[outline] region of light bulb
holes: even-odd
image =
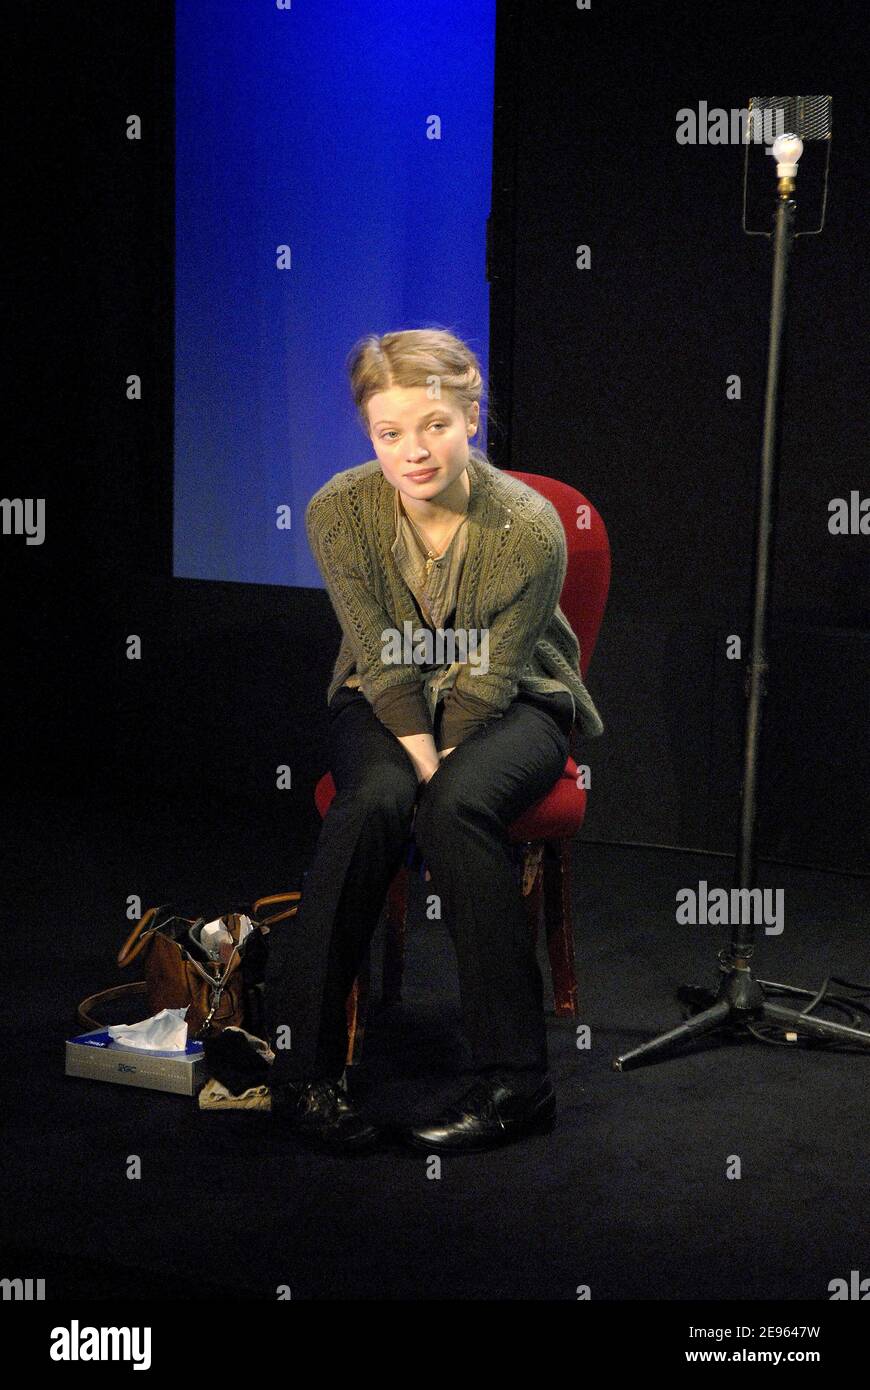
[[[797,172],[797,164],[803,152],[804,146],[800,137],[793,133],[783,133],[776,138],[771,148],[771,152],[777,162],[777,176],[794,178]]]

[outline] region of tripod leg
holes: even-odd
[[[724,1023],[731,1011],[729,1003],[724,999],[719,1001],[710,1008],[694,1016],[675,1028],[614,1059],[613,1069],[623,1071],[637,1064],[640,1059],[669,1049],[673,1045],[685,1039],[705,1034],[714,1030]]]
[[[796,1030],[807,1032],[819,1037],[855,1042],[866,1047],[870,1047],[870,1032],[851,1027],[803,1013],[766,1000],[762,1007],[762,1017],[781,1025],[792,1023]]]

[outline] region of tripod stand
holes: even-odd
[[[767,610],[777,469],[776,446],[780,365],[785,312],[788,260],[794,233],[794,177],[803,144],[795,135],[784,135],[773,145],[775,155],[780,145],[778,200],[774,217],[772,295],[756,537],[751,658],[747,673],[748,696],[744,743],[744,779],[736,878],[739,903],[749,903],[755,865],[756,784],[763,693],[766,673]],[[754,950],[754,923],[750,920],[733,924],[730,945],[718,953],[722,978],[717,991],[682,990],[680,995],[694,1003],[709,1002],[707,1006],[678,1026],[614,1059],[613,1068],[622,1072],[647,1058],[666,1054],[683,1041],[720,1031],[759,1037],[755,1025],[765,1022],[786,1027],[795,1040],[800,1033],[870,1048],[870,1032],[817,1017],[772,1001],[764,991],[809,995],[815,1004],[824,995],[758,980],[752,974],[751,962]],[[827,100],[808,98],[778,98],[769,100],[803,102]]]

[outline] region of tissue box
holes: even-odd
[[[165,1052],[131,1048],[112,1039],[104,1028],[73,1037],[66,1042],[65,1074],[192,1096],[208,1078],[208,1073],[203,1044],[199,1042],[189,1042],[185,1051]]]

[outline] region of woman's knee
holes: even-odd
[[[413,814],[417,789],[417,778],[410,765],[407,770],[394,764],[386,764],[373,767],[344,791],[344,795],[367,815],[378,816],[384,815],[409,824]]]
[[[486,816],[490,813],[488,805],[479,785],[475,784],[474,778],[467,775],[451,775],[452,771],[445,762],[421,792],[414,825],[415,840],[422,851],[426,840],[430,842],[439,829],[452,827],[471,816]]]

